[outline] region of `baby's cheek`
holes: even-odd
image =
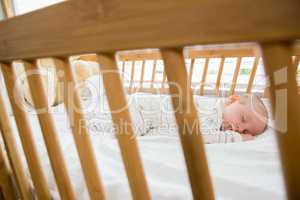
[[[237,122],[238,120],[237,116],[232,113],[228,113],[226,116],[225,120],[229,122]]]

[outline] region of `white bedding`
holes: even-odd
[[[253,141],[241,143],[225,144],[210,144],[205,146],[209,162],[210,171],[212,176],[217,199],[234,199],[238,200],[243,199],[284,199],[284,190],[281,176],[280,165],[277,156],[276,146],[271,134]],[[138,141],[143,161],[148,182],[153,199],[159,199],[163,200],[170,199],[192,199],[188,182],[182,153],[178,137],[162,136],[145,136],[138,137]],[[104,137],[100,137],[93,135],[92,139],[99,167],[107,193],[109,199],[131,199],[125,174],[121,160],[118,146],[115,139]],[[72,182],[79,199],[88,199],[88,195],[84,183],[74,146],[71,139],[69,132],[61,132],[62,135],[61,140],[65,157],[72,180]],[[50,176],[50,164],[43,159],[49,180],[53,193],[57,196],[53,185],[54,181],[53,176]],[[41,151],[41,157],[46,158],[46,151]]]
[[[217,199],[235,200],[258,199],[285,199],[284,187],[281,172],[279,160],[277,156],[276,144],[274,139],[272,130],[268,129],[265,134],[252,141],[227,144],[209,144],[205,146],[209,163],[209,166]],[[191,193],[180,145],[178,137],[173,134],[164,134],[161,129],[157,134],[155,128],[150,136],[139,136],[137,137],[148,183],[151,193],[153,199],[158,200],[192,199]],[[130,192],[127,181],[116,140],[108,134],[104,135],[91,133],[91,137],[97,159],[99,168],[105,187],[108,199],[115,200],[122,199],[131,199]],[[60,139],[70,176],[78,199],[88,199],[88,194],[81,171],[72,136],[67,124],[66,116],[62,104],[54,109],[55,120],[60,134]],[[35,137],[43,163],[44,168],[48,178],[51,190],[56,198],[59,198],[55,187],[55,183],[40,132],[35,114],[30,114],[35,133]],[[197,98],[196,103],[206,109],[213,105],[215,99],[207,98]],[[103,119],[110,119],[109,115],[103,113]],[[95,114],[91,114],[89,119],[91,120]]]

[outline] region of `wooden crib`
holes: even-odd
[[[172,102],[179,131],[191,188],[194,199],[215,199],[196,112],[192,96],[192,92],[183,54],[183,47],[200,44],[234,43],[241,42],[254,42],[263,59],[266,73],[270,81],[269,89],[273,112],[281,112],[276,109],[276,98],[278,93],[287,92],[287,110],[288,116],[287,129],[276,133],[288,199],[300,199],[300,133],[300,125],[297,121],[300,117],[299,99],[295,63],[299,63],[299,56],[294,57],[294,65],[291,58],[296,51],[293,44],[300,36],[300,4],[299,0],[275,1],[267,0],[255,1],[251,0],[223,2],[219,1],[193,0],[181,1],[177,0],[151,1],[133,0],[127,1],[113,0],[107,1],[87,0],[68,1],[0,22],[0,63],[10,101],[37,199],[52,199],[51,194],[33,141],[32,130],[26,113],[19,103],[17,79],[12,63],[17,60],[22,62],[25,67],[35,108],[40,111],[38,116],[45,143],[60,195],[62,199],[76,199],[58,141],[59,133],[56,128],[40,74],[29,74],[34,70],[38,70],[37,59],[44,58],[52,58],[58,71],[63,69],[64,75],[61,79],[66,87],[75,88],[75,77],[68,60],[70,56],[96,52],[111,112],[127,106],[125,93],[115,57],[117,51],[137,49],[156,48],[161,49],[153,54],[164,61],[165,80],[169,85],[169,91],[172,96]],[[33,195],[29,180],[26,176],[16,148],[16,142],[12,135],[12,128],[7,109],[4,104],[1,91],[0,102],[1,114],[0,118],[1,130],[5,146],[0,150],[0,178],[1,190],[6,199],[15,199],[19,196],[23,199],[32,199]],[[113,123],[118,127],[116,134],[133,199],[151,199],[136,140],[131,137],[134,133],[130,125],[131,121],[128,108],[117,112],[112,112]],[[78,124],[84,117],[82,113],[75,111],[71,105],[81,108],[78,91],[74,90],[75,96],[65,92],[64,101],[70,120],[74,122],[71,127],[84,176],[91,199],[105,199],[105,192],[94,154],[87,130]],[[220,67],[214,94],[218,94],[223,67]],[[249,92],[253,81],[255,71],[251,74]],[[193,50],[186,57],[194,58]],[[233,82],[235,86],[237,75],[234,75]],[[204,90],[200,88],[198,92],[202,94]],[[205,83],[205,74],[201,81]],[[10,178],[14,177],[15,185]],[[225,52],[221,60],[227,55]],[[234,92],[234,85],[230,92]],[[127,130],[126,134],[120,130]],[[6,156],[9,162],[4,161]],[[284,120],[279,118],[277,122]]]
[[[268,97],[267,83],[260,84],[260,88],[253,90],[255,78],[261,59],[256,47],[254,44],[245,44],[243,45],[209,45],[198,47],[194,47],[185,49],[184,54],[188,76],[188,81],[191,85],[192,92],[196,95],[204,95],[229,96],[233,94],[254,93],[264,97]],[[119,64],[118,62],[119,69],[122,73],[121,77],[125,83],[124,87],[128,94],[133,93],[140,92],[156,94],[160,94],[169,93],[166,75],[163,65],[161,54],[158,50],[151,50],[143,51],[138,51],[120,52],[118,55]],[[293,55],[293,64],[298,68],[299,64],[300,46],[297,42],[294,46]],[[222,82],[226,68],[224,69],[227,60],[229,60],[227,67],[232,68],[231,80],[230,84]],[[210,74],[209,70],[212,66],[213,61],[217,67],[214,75],[215,77],[211,84],[207,79]],[[97,56],[89,54],[91,55],[83,55],[78,58],[80,60],[96,62]],[[247,80],[243,87],[237,89],[237,86],[243,86],[238,82],[239,76],[244,76]],[[147,61],[152,61],[148,67],[148,80],[145,80],[146,66]],[[244,59],[248,60],[247,64],[243,63]],[[247,72],[242,72],[243,68],[247,70]],[[206,88],[205,85],[210,85],[210,88]],[[234,61],[229,59],[236,59]],[[138,70],[135,68],[141,68]]]

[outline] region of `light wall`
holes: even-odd
[[[41,8],[57,3],[64,1],[65,0],[12,0],[14,1],[14,5],[16,14],[17,15],[23,14],[37,9]]]

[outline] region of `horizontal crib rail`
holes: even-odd
[[[184,2],[180,0],[165,0],[162,4],[160,0],[146,1],[132,0],[128,2],[117,0],[99,2],[101,7],[94,17],[88,17],[83,14],[76,1],[68,1],[0,22],[0,61],[70,55],[97,52],[114,52],[120,50],[185,46],[195,44],[224,43],[258,41],[291,40],[299,39],[300,15],[299,10],[300,2],[296,0],[288,0],[283,3],[281,1],[263,0],[228,1],[225,5],[223,1],[189,0]],[[242,23],[233,23],[241,15]],[[221,17],[217,21],[214,13],[218,13]],[[180,24],[180,26],[172,26],[172,24]],[[260,13],[258,16],[252,13]],[[257,24],[258,20],[262,23]]]

